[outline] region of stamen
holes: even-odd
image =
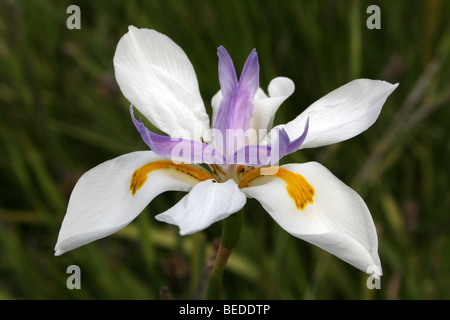
[[[308,203],[312,204],[314,202],[313,197],[315,193],[314,189],[302,175],[294,173],[290,171],[283,168],[278,167],[271,176],[275,176],[285,181],[287,185],[286,187],[288,194],[294,201],[298,210],[304,210]],[[257,179],[261,177],[270,177],[270,175],[265,174],[261,174],[261,168],[257,168],[250,171],[243,176],[239,183],[239,188],[243,188],[248,187],[250,183]]]
[[[193,184],[213,178],[209,173],[204,170],[194,166],[187,164],[176,164],[169,160],[158,160],[160,161],[151,162],[134,171],[131,179],[130,186],[130,190],[133,196],[134,196],[139,189],[144,185],[147,179],[149,173],[155,170],[169,170],[174,173],[181,173],[188,182]]]
[[[214,164],[208,164],[208,165],[211,170],[213,175],[217,180],[221,181],[226,175],[226,174],[221,166]]]
[[[236,171],[237,175],[238,178],[240,179],[250,171],[254,169],[254,167],[253,166],[239,165]]]

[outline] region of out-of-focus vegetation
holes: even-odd
[[[450,150],[449,132],[450,122],[450,0],[342,1],[92,1],[0,0],[0,299],[160,299],[160,288],[167,287],[174,298],[194,298],[214,240],[221,234],[221,223],[216,223],[206,231],[182,238],[175,227],[155,221],[152,217],[174,204],[183,194],[169,193],[161,195],[130,225],[118,233],[58,257],[53,257],[53,249],[71,191],[80,175],[99,163],[128,152],[146,149],[130,119],[127,102],[115,82],[112,59],[118,41],[130,25],[155,29],[169,36],[184,49],[195,68],[206,107],[210,113],[210,99],[218,89],[216,47],[225,45],[239,71],[252,48],[258,49],[261,68],[261,84],[264,89],[275,76],[287,76],[296,83],[296,92],[280,109],[275,120],[276,124],[287,122],[320,97],[354,78],[381,79],[401,84],[389,98],[377,122],[366,132],[348,141],[327,147],[301,151],[287,157],[282,163],[318,160],[362,195],[371,211],[379,236],[379,251],[384,273],[379,291],[366,288],[367,275],[322,250],[289,235],[275,223],[256,201],[248,200],[241,240],[227,267],[223,297],[237,299],[450,299],[450,198],[449,194]],[[381,30],[369,30],[366,26],[367,6],[377,4],[381,10]],[[73,3],[81,8],[81,30],[68,30],[66,8]],[[78,265],[81,270],[81,290],[69,290],[66,286],[68,265]]]

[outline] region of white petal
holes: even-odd
[[[277,223],[290,234],[309,242],[333,254],[364,272],[375,266],[381,270],[380,260],[378,256],[378,242],[375,227],[368,208],[360,196],[353,190],[338,179],[328,170],[316,161],[303,164],[291,164],[282,166],[282,168],[303,176],[314,189],[313,203],[308,203],[303,210],[298,209],[294,201],[287,192],[286,182],[277,177],[267,177],[256,179],[254,183],[260,184],[241,189],[248,196],[257,199]]]
[[[385,81],[364,79],[357,79],[346,84],[328,94],[317,101],[310,106],[296,118],[283,126],[291,139],[295,139],[302,134],[307,119],[309,116],[309,128],[307,136],[300,149],[311,148],[323,146],[343,141],[351,138],[361,133],[367,129],[376,121],[387,98],[396,88],[398,84],[393,85]]]
[[[140,29],[130,26],[129,32],[120,39],[114,57],[114,63],[116,79],[125,97],[154,125],[171,136],[200,140],[203,132],[209,128],[209,119],[200,95],[196,75],[193,67],[183,50],[168,37],[153,30],[145,29]],[[180,133],[181,129],[187,133]]]
[[[269,130],[272,126],[275,114],[280,106],[288,97],[292,95],[295,90],[295,84],[291,79],[284,77],[277,77],[272,80],[268,87],[269,98],[263,93],[259,92],[253,101],[255,108],[253,119],[253,128],[256,130],[262,129]]]
[[[246,195],[239,189],[237,184],[232,180],[228,180],[223,183],[219,183],[214,180],[207,180],[197,184],[192,190],[173,207],[165,212],[160,214],[155,217],[157,220],[176,225],[180,228],[180,234],[183,235],[191,234],[204,229],[238,211],[246,204]]]
[[[162,159],[150,151],[142,151],[126,154],[105,162],[85,173],[78,181],[70,197],[67,212],[63,221],[55,249],[55,255],[59,255],[93,241],[107,236],[121,229],[134,220],[153,198],[167,190],[186,191],[192,189],[192,184],[177,179],[172,175],[167,174],[164,170],[156,170],[148,174],[147,181],[133,196],[130,190],[130,184],[134,171],[148,163]]]

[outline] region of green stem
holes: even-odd
[[[207,299],[219,299],[222,288],[224,270],[229,257],[236,246],[239,239],[243,219],[244,209],[230,216],[224,220],[224,223],[221,240],[212,272],[207,293]]]

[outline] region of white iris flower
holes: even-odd
[[[116,79],[124,95],[132,104],[130,109],[134,124],[151,151],[140,151],[126,154],[105,162],[90,170],[81,177],[73,190],[54,252],[58,255],[114,233],[134,220],[155,197],[166,191],[183,191],[188,193],[170,209],[156,216],[157,220],[177,225],[182,236],[202,230],[240,210],[245,205],[247,197],[256,199],[277,223],[290,234],[320,247],[366,273],[369,267],[377,266],[381,271],[376,230],[368,208],[360,196],[317,162],[298,164],[275,165],[284,155],[306,148],[320,147],[349,139],[368,129],[376,120],[387,98],[397,86],[384,81],[363,79],[354,80],[324,96],[287,124],[271,128],[274,116],[278,108],[294,91],[294,84],[289,78],[277,77],[269,83],[267,95],[259,86],[259,66],[256,50],[251,52],[238,80],[231,58],[223,47],[218,47],[220,91],[212,98],[213,117],[211,123],[200,94],[194,68],[181,48],[166,36],[153,30],[131,27],[118,43],[114,59]],[[168,136],[164,136],[149,131],[133,114],[133,106],[155,126]],[[210,170],[205,169],[198,163],[205,163]],[[246,134],[232,136],[237,131]]]

